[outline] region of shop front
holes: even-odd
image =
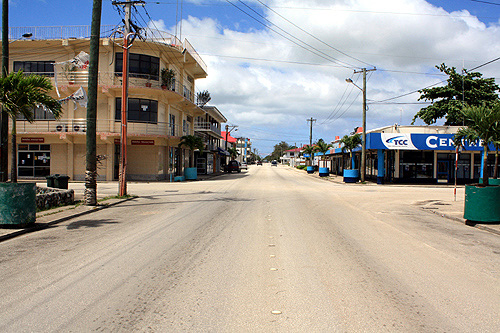
[[[464,184],[478,182],[480,175],[483,149],[478,142],[469,144],[465,142],[463,147],[457,150],[453,142],[454,134],[395,133],[367,133],[367,145],[368,153],[367,165],[378,165],[377,175],[378,179],[382,178],[386,181],[397,183],[439,183],[450,184],[455,182],[455,177],[458,184]],[[376,161],[370,162],[370,155],[385,159],[383,163]],[[373,173],[369,173],[367,169],[367,175],[373,177]],[[388,166],[395,170],[387,170]]]

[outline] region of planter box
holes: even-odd
[[[475,185],[466,185],[465,190],[465,197],[464,218],[467,220],[477,222],[500,222],[500,186],[492,186],[482,187]]]
[[[329,176],[329,169],[326,167],[320,167],[319,170],[319,176],[321,177],[325,177]]]
[[[343,181],[347,183],[354,183],[358,182],[359,178],[359,170],[357,169],[344,169],[343,172]]]
[[[0,183],[0,225],[4,227],[18,227],[22,228],[34,223],[36,219],[36,183]]]
[[[500,185],[500,179],[498,179],[488,178],[488,181],[489,185]],[[479,183],[481,184],[483,183],[483,179],[481,178],[479,178]]]
[[[185,174],[185,179],[188,180],[196,180],[197,178],[197,168],[185,168],[184,172]]]
[[[307,167],[306,169],[308,174],[310,174],[314,173],[314,166],[307,166]]]

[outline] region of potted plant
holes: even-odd
[[[163,68],[161,71],[161,88],[164,90],[172,90],[172,86],[175,78],[175,71],[171,69]]]
[[[342,152],[349,151],[350,155],[349,163],[350,161],[349,169],[343,169],[343,181],[347,183],[356,183],[359,179],[359,169],[354,169],[355,165],[354,155],[353,154],[353,150],[357,147],[362,143],[361,135],[358,133],[350,136],[346,135],[339,141],[342,145]]]
[[[35,222],[36,216],[36,188],[35,183],[17,183],[17,155],[16,120],[19,115],[23,115],[29,122],[33,122],[34,118],[33,110],[36,105],[43,105],[49,109],[54,115],[57,120],[61,115],[61,104],[55,99],[48,94],[52,89],[52,85],[49,79],[45,77],[36,75],[25,76],[22,71],[16,73],[12,73],[5,77],[0,78],[0,104],[3,109],[10,117],[12,121],[12,133],[11,183],[0,183],[0,225],[14,225],[23,227]]]
[[[326,154],[332,146],[331,144],[327,144],[323,139],[321,139],[316,143],[315,150],[315,151],[321,153],[321,161],[325,161],[324,166],[325,167],[319,167],[319,176],[321,177],[325,177],[329,175],[329,170],[327,166],[326,168]]]
[[[456,146],[463,146],[463,141],[474,142],[480,142],[483,148],[482,177],[482,184],[478,184],[466,185],[465,195],[464,218],[469,221],[486,222],[500,222],[500,186],[489,184],[489,179],[487,162],[488,146],[500,143],[500,101],[490,106],[476,106],[466,107],[461,111],[468,126],[460,128],[454,136],[454,142]]]
[[[197,169],[194,165],[194,152],[197,148],[200,151],[204,149],[204,144],[202,138],[192,135],[181,136],[181,142],[179,143],[179,147],[185,146],[189,148],[190,152],[189,164],[189,168],[185,168],[185,178],[188,180],[197,180]]]

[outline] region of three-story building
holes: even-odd
[[[196,105],[194,100],[196,80],[207,76],[207,67],[199,55],[187,40],[181,41],[166,32],[154,31],[147,40],[136,39],[129,51],[129,71],[127,143],[127,180],[164,180],[171,176],[182,175],[184,167],[188,166],[189,154],[184,147],[178,148],[181,136],[194,135],[195,119],[206,116],[206,111]],[[66,174],[75,180],[83,180],[85,172],[86,140],[86,109],[81,87],[85,95],[88,82],[88,67],[85,62],[85,53],[89,54],[90,26],[73,26],[69,27],[42,27],[10,28],[9,35],[11,39],[9,71],[23,70],[27,74],[39,74],[50,78],[54,86],[51,96],[64,100],[62,118],[55,120],[50,111],[42,108],[34,109],[35,121],[30,123],[22,119],[17,120],[18,172],[20,178],[41,178],[51,174]],[[123,50],[119,44],[120,40],[108,36],[113,27],[103,26],[100,40],[97,109],[97,153],[100,157],[98,172],[100,180],[117,180],[120,154],[122,70]],[[161,73],[169,69],[173,75],[167,86],[162,82]],[[33,34],[29,40],[16,40],[28,31]],[[79,62],[74,59],[80,54]]]

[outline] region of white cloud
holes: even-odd
[[[267,18],[300,40],[309,43],[302,48],[262,27],[245,32],[229,29],[216,20],[208,17],[188,17],[182,24],[183,35],[189,39],[208,65],[208,78],[196,81],[198,90],[209,90],[213,102],[226,116],[232,124],[265,126],[269,128],[269,139],[283,140],[275,132],[295,133],[303,137],[308,131],[306,118],[313,117],[318,119],[315,138],[333,139],[335,135],[344,135],[361,123],[361,99],[356,88],[352,89],[344,79],[353,75],[353,69],[339,67],[333,62],[309,52],[312,47],[343,62],[363,66],[369,66],[336,51],[294,27],[272,12],[265,10]],[[317,0],[313,1],[285,0],[268,0],[267,4],[280,14],[326,43],[359,60],[376,65],[379,71],[371,74],[367,91],[369,100],[381,100],[422,88],[445,79],[440,76],[431,76],[414,73],[436,73],[434,66],[444,62],[450,66],[471,68],[497,57],[500,53],[500,26],[484,24],[466,10],[449,13],[422,0]],[[401,122],[407,124],[422,105],[371,105],[368,114],[368,129]],[[494,76],[500,68],[496,63],[480,69],[488,77]],[[398,102],[417,102],[418,93],[398,100]],[[251,131],[251,127],[239,133],[250,137],[263,134]],[[173,32],[160,19],[155,26]],[[337,107],[351,89],[350,97],[341,108]],[[336,120],[319,126],[333,113]],[[267,141],[267,148],[260,151],[269,152],[274,143]],[[325,66],[311,66],[294,62],[321,64]],[[234,22],[233,28],[240,22]]]

